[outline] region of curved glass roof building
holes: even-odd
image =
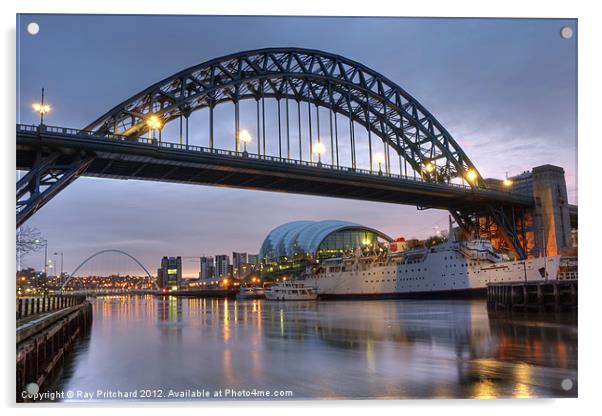
[[[379,231],[353,222],[334,220],[327,220],[323,221],[295,221],[281,225],[272,230],[265,239],[260,250],[260,258],[264,264],[289,262],[303,259],[312,260],[350,254],[359,248],[364,249],[373,249],[379,247],[379,240],[391,241],[390,237]]]

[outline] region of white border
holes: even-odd
[[[567,415],[585,412],[596,405],[599,370],[600,328],[597,305],[602,304],[601,277],[596,274],[599,268],[594,266],[600,239],[595,214],[598,197],[600,164],[595,155],[600,153],[600,84],[602,69],[599,50],[602,30],[602,21],[593,1],[561,1],[531,2],[524,0],[509,0],[494,2],[463,0],[426,0],[396,2],[380,0],[358,1],[353,0],[305,1],[233,0],[229,1],[177,0],[115,1],[29,0],[10,3],[2,1],[0,17],[3,29],[1,86],[3,107],[0,118],[3,133],[3,179],[1,183],[4,202],[2,251],[4,270],[4,308],[2,354],[4,368],[1,380],[2,405],[11,407],[14,397],[14,338],[13,295],[10,290],[14,268],[14,169],[15,77],[15,13],[55,13],[160,14],[301,15],[485,17],[535,17],[578,18],[579,44],[579,201],[581,229],[579,233],[581,289],[580,299],[579,364],[579,399],[518,401],[514,400],[492,401],[487,403],[462,400],[386,402],[362,401],[340,402],[296,402],[294,408],[284,409],[285,403],[206,403],[202,409],[189,404],[178,405],[177,414],[200,414],[204,412],[219,412],[275,414],[303,414],[316,411],[331,412],[340,407],[353,414],[361,414],[376,406],[379,412],[419,412],[454,414],[504,414],[525,411]],[[45,414],[105,414],[111,410],[104,407],[72,408],[34,406]],[[128,407],[127,412],[163,416],[170,413],[170,408],[146,406],[139,408]],[[32,408],[13,408],[7,412],[32,414]]]

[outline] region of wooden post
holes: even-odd
[[[544,299],[543,292],[541,284],[537,284],[537,299],[538,309],[541,313],[544,309]]]
[[[554,298],[554,306],[555,312],[559,312],[560,310],[560,294],[558,288],[558,284],[555,283],[551,286],[553,286]]]

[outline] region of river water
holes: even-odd
[[[267,394],[280,400],[376,398],[391,399],[422,398],[482,398],[575,397],[577,393],[577,326],[575,321],[557,317],[535,318],[495,318],[489,315],[484,300],[413,300],[272,302],[261,300],[237,300],[131,296],[94,298],[94,322],[90,333],[76,345],[65,366],[56,388],[71,395],[65,401],[110,400],[136,400],[265,399]]]

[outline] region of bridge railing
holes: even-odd
[[[452,187],[478,193],[483,191],[489,194],[507,195],[511,194],[521,196],[520,194],[492,189],[476,188],[464,184],[449,182],[434,182],[418,176],[411,176],[382,171],[371,170],[328,164],[321,162],[306,161],[276,156],[265,155],[229,150],[168,142],[150,138],[126,136],[109,133],[102,134],[97,132],[71,128],[42,125],[33,125],[17,124],[17,130],[28,133],[42,133],[63,137],[68,136],[86,139],[117,141],[147,145],[164,149],[192,152],[258,160],[301,166],[333,170],[356,174],[397,179],[445,187]]]
[[[66,308],[80,304],[84,302],[86,298],[85,296],[77,295],[62,295],[60,296],[45,296],[41,297],[19,298],[16,299],[16,319],[18,320],[30,316],[54,311]]]

